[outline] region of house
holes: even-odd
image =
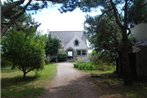
[[[132,29],[131,28],[132,33],[136,39],[136,43],[132,46],[132,50],[129,54],[129,58],[132,72],[133,78],[133,79],[138,80],[147,80],[147,24],[143,23],[141,24],[140,24],[136,26]],[[121,58],[120,56],[117,60],[117,72],[118,74],[122,74],[122,69]]]
[[[143,79],[147,80],[147,40],[143,40],[145,41],[138,42],[134,45],[132,50],[133,50],[131,54],[133,55],[129,58],[133,58],[131,60],[131,65],[134,70],[132,70],[134,75],[134,78],[137,79]]]
[[[131,63],[133,70],[134,68],[133,74],[134,72],[134,77],[137,79],[146,79],[147,81],[147,61],[146,63],[147,59],[147,25],[146,23],[142,23],[140,24],[135,26],[132,30],[132,32],[137,41],[133,47],[132,51],[132,55],[131,58],[134,58],[130,61],[133,63]]]
[[[63,49],[66,51],[69,59],[76,59],[80,57],[80,58],[84,58],[87,57],[87,53],[88,49],[86,41],[86,37],[84,35],[83,31],[51,31],[48,33],[52,36],[50,37],[57,38],[60,40],[62,48]]]

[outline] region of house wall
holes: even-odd
[[[137,53],[137,65],[136,63],[137,71],[136,69],[137,73],[137,78],[140,78],[147,79],[147,46],[140,46],[141,50],[141,51]]]
[[[84,57],[82,56],[78,56],[77,54],[77,50],[86,50],[86,54],[87,54],[87,46],[85,42],[80,38],[78,36],[74,36],[70,41],[64,48],[66,51],[70,49],[74,50],[73,51],[73,58],[76,59],[78,58],[76,57]],[[78,46],[75,46],[75,40],[78,40],[79,43]],[[85,56],[86,56],[87,55],[85,55]]]
[[[71,41],[63,48],[66,50],[69,48],[71,48],[75,50],[76,50],[80,49],[79,50],[83,49],[87,50],[87,46],[85,42],[80,38],[76,36],[75,37],[74,36],[72,40],[71,38]],[[74,41],[77,40],[79,41],[79,45],[77,46],[74,45]]]

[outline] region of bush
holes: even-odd
[[[86,63],[84,62],[80,62],[75,64],[74,63],[74,67],[81,70],[96,70],[97,68],[98,67],[90,62]]]
[[[89,58],[91,62],[95,64],[99,64],[100,62],[100,61],[99,57],[100,59],[99,55],[95,55],[97,54],[93,55],[89,55],[91,56]]]
[[[114,68],[114,66],[110,65],[112,64],[102,63],[96,64],[89,62],[84,63],[86,62],[77,62],[74,64],[74,68],[76,68],[80,70],[98,70],[102,71],[113,70]]]
[[[67,55],[65,51],[60,51],[58,54],[58,61],[60,62],[68,60],[67,59]]]

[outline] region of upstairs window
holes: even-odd
[[[74,43],[75,46],[79,46],[79,41],[77,40],[75,40]]]

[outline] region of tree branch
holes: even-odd
[[[21,11],[17,13],[13,16],[12,15],[12,20],[11,18],[10,23],[9,21],[6,27],[2,26],[2,30],[1,35],[2,37],[6,31],[13,25],[18,18],[24,14],[27,8],[30,4],[32,0],[29,0],[27,4],[26,4],[22,10],[23,11]]]
[[[25,0],[21,0],[17,1],[7,5],[8,6],[2,7],[2,11],[1,9],[2,12],[2,15],[6,14],[8,11],[15,7],[21,5],[19,4],[23,4]]]
[[[33,68],[30,69],[25,72],[26,74],[31,71],[35,69]]]
[[[110,1],[110,3],[112,7],[115,18],[116,22],[121,29],[123,28],[123,26],[120,21],[118,14],[118,12],[113,1],[111,0]]]
[[[128,7],[128,2],[127,4],[128,0],[125,0],[125,4],[124,15],[124,26],[126,29],[128,25],[127,21],[128,15],[127,11]]]
[[[114,10],[111,8],[107,10],[106,10],[101,14],[99,18],[103,17],[104,14],[109,13],[107,12]]]

